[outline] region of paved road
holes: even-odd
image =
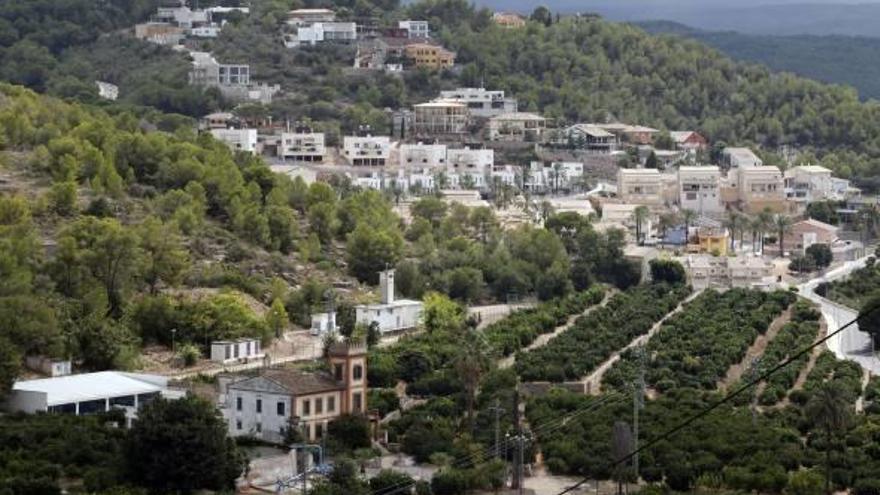
[[[798,286],[800,293],[806,298],[819,304],[822,313],[828,324],[828,333],[833,332],[855,319],[858,315],[858,311],[839,304],[824,298],[815,293],[816,286],[823,282],[837,280],[845,277],[855,270],[865,266],[866,257],[847,263],[828,272],[824,276],[813,279]],[[836,336],[827,341],[828,348],[839,358],[854,360],[873,374],[880,374],[880,360],[874,355],[870,338],[867,333],[860,331],[856,322]]]

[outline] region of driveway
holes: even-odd
[[[858,315],[858,311],[829,300],[816,294],[815,289],[820,283],[832,281],[844,278],[857,269],[864,267],[868,257],[864,257],[857,260],[848,262],[826,273],[822,276],[810,280],[798,286],[800,294],[819,305],[823,316],[828,324],[828,333],[836,331],[842,326],[855,319]],[[872,343],[868,334],[859,330],[858,324],[854,323],[845,330],[827,341],[828,348],[840,359],[850,359],[858,363],[873,374],[880,374],[880,361],[872,350]]]

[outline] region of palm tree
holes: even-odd
[[[468,431],[472,432],[474,424],[474,411],[478,386],[483,375],[489,368],[491,364],[490,354],[491,350],[483,337],[482,333],[468,330],[459,341],[459,351],[453,363],[455,370],[462,379],[465,391],[466,411],[466,416],[468,424]]]
[[[848,402],[841,388],[829,382],[825,382],[817,389],[806,405],[805,412],[806,416],[812,420],[814,426],[822,428],[825,434],[826,493],[831,494],[831,465],[830,461],[832,440],[835,434],[845,430],[850,423],[851,415]]]
[[[724,224],[728,230],[730,234],[730,250],[735,252],[735,242],[736,234],[737,230],[742,227],[742,217],[739,213],[735,212],[731,212]]]
[[[688,209],[683,209],[681,212],[681,217],[685,225],[685,245],[687,245],[689,238],[689,227],[697,217],[697,213],[695,211]]]
[[[754,217],[749,219],[749,227],[751,231],[752,237],[752,249],[753,253],[759,252],[758,240],[761,232],[764,227],[764,225],[760,218]]]
[[[643,205],[639,205],[641,206],[636,207],[632,215],[635,222],[636,232],[636,243],[640,245],[643,243],[642,224],[647,220],[650,213],[647,207]]]
[[[781,214],[777,214],[774,219],[774,225],[778,236],[779,254],[780,257],[784,257],[784,236],[791,231],[792,221],[790,217]]]
[[[772,210],[768,207],[761,211],[758,215],[757,219],[759,222],[759,226],[760,242],[761,252],[763,252],[764,243],[766,234],[773,226],[773,214]]]

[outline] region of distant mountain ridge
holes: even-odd
[[[806,35],[778,36],[745,34],[731,31],[707,31],[671,21],[648,21],[632,23],[652,34],[671,34],[694,39],[713,47],[734,58],[764,64],[774,70],[791,72],[824,82],[849,85],[856,88],[863,99],[880,99],[880,38],[841,36],[837,35],[821,36]]]
[[[763,4],[752,1],[722,2],[717,1],[663,0],[656,1],[646,0],[547,0],[539,3],[534,0],[479,0],[478,5],[497,9],[529,12],[542,3],[552,11],[562,13],[595,12],[610,20],[621,21],[641,21],[665,19],[708,30],[733,31],[750,34],[781,35],[834,35],[880,37],[880,3],[808,2],[791,3],[780,0],[771,0]]]

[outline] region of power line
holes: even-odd
[[[792,355],[767,371],[763,373],[711,405],[687,418],[652,440],[612,463],[611,467],[627,462],[635,456],[660,442],[668,439],[697,420],[703,417],[748,389],[761,382],[807,353],[811,352],[816,347],[822,344],[857,322],[858,320],[879,309],[880,306],[874,306],[839,328],[816,341],[812,344]],[[559,492],[555,495],[563,495],[576,489],[588,482],[590,478],[583,479]]]
[[[625,399],[623,395],[615,392],[604,396],[581,406],[565,416],[549,421],[531,429],[532,433],[546,434],[564,427],[573,419],[588,412],[592,411],[604,404],[612,404]],[[460,468],[469,464],[476,464],[484,461],[491,457],[494,449],[490,446],[473,453],[461,456],[449,465],[454,468]],[[411,482],[403,482],[371,492],[371,495],[392,495],[414,485],[416,481]],[[513,437],[502,441],[499,448],[505,450],[516,441]]]

